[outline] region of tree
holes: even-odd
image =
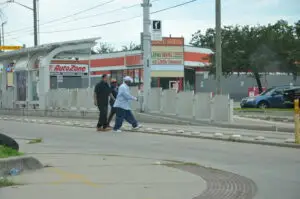
[[[92,54],[102,54],[114,52],[116,51],[114,47],[107,43],[98,43],[100,44],[93,49],[95,50],[92,50]]]
[[[132,42],[128,45],[130,46],[124,46],[122,47],[122,51],[128,51],[141,50],[141,45],[136,45],[136,44]]]
[[[262,86],[260,78],[262,73],[276,71],[281,71],[296,74],[298,70],[295,64],[297,60],[300,60],[299,54],[299,43],[300,21],[299,21],[294,25],[289,25],[286,21],[280,20],[274,24],[269,24],[266,26],[257,26],[253,27],[247,26],[226,26],[222,28],[222,63],[224,75],[229,75],[233,72],[250,72],[251,76],[255,78],[260,92],[262,92]],[[192,35],[192,39],[190,43],[195,46],[200,46],[215,49],[215,29],[210,28],[203,34],[199,31]]]

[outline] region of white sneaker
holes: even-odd
[[[113,132],[117,133],[121,133],[122,132],[119,128],[118,130],[113,130]]]
[[[131,128],[134,130],[137,130],[143,127],[142,125],[138,125],[139,126],[135,127]]]

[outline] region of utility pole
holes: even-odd
[[[4,46],[5,41],[4,34],[4,25],[8,22],[6,21],[1,23],[2,35],[2,45]]]
[[[216,36],[215,40],[216,42],[216,52],[215,56],[216,70],[216,79],[217,85],[216,94],[219,95],[222,93],[221,81],[222,75],[222,56],[221,37],[221,0],[216,0],[216,9],[215,13],[216,17],[216,28],[215,26]]]
[[[30,7],[21,3],[17,2],[14,0],[9,0],[6,2],[10,3],[14,3],[19,5],[32,11],[33,11],[33,16],[34,32],[34,46],[37,46],[39,43],[39,36],[38,19],[38,0],[33,0],[33,8]]]
[[[150,0],[143,0],[142,6],[143,8],[143,53],[143,57],[144,81],[143,83],[144,93],[143,108],[145,112],[147,112],[149,107],[148,108],[149,102],[149,97],[151,86],[151,37],[150,28],[151,24],[150,15],[150,8],[152,5],[150,4]]]
[[[37,23],[38,25],[37,12],[37,0],[33,0],[33,12],[34,28],[34,46],[38,46],[38,29],[37,25],[38,27]]]
[[[2,30],[0,30],[0,46],[2,46]]]

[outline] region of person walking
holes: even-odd
[[[103,131],[110,130],[110,128],[108,126],[107,118],[108,110],[108,106],[109,96],[112,100],[116,100],[115,99],[112,94],[110,87],[108,84],[108,78],[106,74],[102,75],[102,80],[95,86],[94,93],[94,102],[95,106],[97,106],[100,112],[98,121],[97,126],[97,131]]]
[[[127,76],[122,80],[124,80],[123,84],[119,87],[118,92],[118,93],[114,106],[116,109],[116,117],[115,124],[114,126],[113,131],[117,132],[121,132],[120,127],[121,129],[124,119],[129,123],[132,125],[133,129],[138,129],[142,127],[143,126],[139,125],[132,113],[131,111],[130,104],[131,101],[138,101],[137,97],[132,96],[130,93],[129,85],[133,82],[132,78],[128,76]]]
[[[108,119],[108,122],[107,122],[110,128],[111,128],[110,124],[113,118],[116,113],[116,108],[114,107],[115,99],[114,101],[111,97],[110,101],[110,105],[111,109]],[[112,79],[110,83],[110,86],[112,94],[116,100],[117,97],[118,91],[118,85],[116,80]]]

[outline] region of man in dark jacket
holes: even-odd
[[[94,93],[94,102],[95,106],[97,106],[100,112],[98,121],[97,126],[97,131],[103,131],[110,130],[108,125],[107,118],[108,110],[108,106],[109,96],[112,100],[116,100],[115,99],[112,94],[110,87],[107,81],[108,81],[108,78],[106,74],[102,75],[102,80],[95,86]]]
[[[111,109],[108,119],[108,124],[110,127],[110,122],[111,122],[113,118],[116,113],[116,108],[113,107],[115,100],[111,99],[110,98],[110,103]],[[111,92],[114,98],[116,99],[118,92],[118,88],[117,81],[115,80],[111,80]]]

